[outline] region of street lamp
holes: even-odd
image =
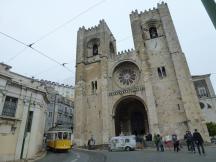
[[[55,120],[56,112],[55,114],[56,107],[56,103],[57,95],[59,94],[55,93],[54,100],[53,113],[53,117],[52,121],[53,119],[52,123],[52,127],[55,127],[56,125]],[[52,99],[53,99],[53,98],[52,97]]]
[[[216,4],[215,0],[202,0],[202,2],[211,20],[216,30]]]

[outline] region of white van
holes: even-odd
[[[134,135],[130,135],[132,136],[120,136],[112,137],[109,142],[109,151],[120,150],[130,151],[135,150],[136,146],[136,140]]]

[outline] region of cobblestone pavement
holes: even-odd
[[[205,156],[201,155],[201,156],[197,153],[195,154],[188,152],[184,149],[177,153],[172,151],[158,152],[153,149],[148,149],[136,151],[126,152],[117,152],[99,151],[93,150],[95,151],[73,150],[72,151],[65,153],[58,153],[48,152],[47,156],[42,159],[37,161],[38,162],[216,162],[216,147],[206,147],[206,152],[207,152]]]

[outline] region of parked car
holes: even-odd
[[[214,137],[213,137],[209,140],[211,140],[211,143],[216,144],[216,138]]]
[[[112,137],[109,142],[109,151],[119,151],[117,150],[121,151],[119,150],[124,151],[130,151],[135,150],[136,146],[136,139],[134,135],[130,135],[132,136],[120,136]]]

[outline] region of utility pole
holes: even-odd
[[[202,2],[211,20],[216,30],[216,4],[215,0],[202,0]]]
[[[53,116],[52,127],[55,127],[55,120],[56,112],[55,114],[56,106],[56,96],[59,95],[55,93],[54,103],[53,112]]]
[[[30,100],[29,98],[29,103],[27,113],[27,117],[25,123],[24,135],[22,145],[20,157],[20,159],[23,159],[24,148],[25,146],[25,142],[27,134],[27,125],[29,118],[29,113],[31,105],[32,99],[32,93],[31,91]]]

